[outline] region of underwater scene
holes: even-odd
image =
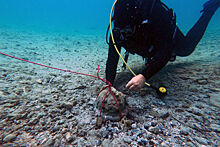
[[[0,0],[0,146],[10,147],[31,146],[69,146],[90,147],[94,146],[113,147],[153,146],[174,147],[185,146],[190,147],[211,146],[216,147],[220,145],[220,13],[219,8],[220,0],[123,0]],[[143,46],[149,54],[142,56],[141,48],[134,48],[146,42],[150,42],[151,47]],[[117,53],[121,46],[121,58],[127,58],[127,68]],[[129,57],[125,54],[126,50],[130,52]],[[109,27],[110,21],[113,21]]]

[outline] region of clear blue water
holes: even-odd
[[[114,0],[50,0],[0,0],[0,25],[5,27],[26,29],[61,32],[72,32],[76,31],[81,32],[87,32],[93,31],[98,32],[105,33],[108,23],[110,10]],[[200,11],[205,0],[161,0],[166,4],[174,9],[177,14],[177,19],[179,27],[185,32],[194,24],[201,14]],[[210,24],[208,29],[214,29],[220,25],[220,13],[217,11]]]

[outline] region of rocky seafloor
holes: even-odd
[[[151,79],[148,82],[156,86],[163,85],[167,86],[168,94],[162,100],[152,88],[145,87],[136,92],[127,90],[124,86],[132,76],[127,70],[123,72],[119,69],[116,81],[115,87],[125,95],[126,103],[126,115],[118,121],[112,121],[104,119],[97,113],[95,106],[97,95],[104,85],[100,80],[85,76],[69,73],[61,72],[16,60],[0,55],[0,146],[102,146],[106,147],[111,146],[195,146],[218,146],[220,142],[220,63],[219,44],[220,40],[213,33],[209,33],[200,44],[197,50],[191,57],[182,59],[178,58],[176,62],[170,64]],[[9,33],[1,30],[1,36],[5,36],[0,39],[1,47],[0,51],[37,62],[44,63],[48,65],[96,75],[97,65],[101,66],[100,77],[104,77],[104,72],[105,62],[107,55],[107,47],[102,37],[84,37],[78,38],[75,36],[70,37],[60,36],[55,37],[38,35],[27,33],[22,34],[13,32]],[[129,59],[131,66],[141,62],[134,59]],[[137,73],[141,67],[133,67]],[[85,52],[85,49],[90,50],[90,52]],[[56,52],[52,50],[55,46]]]

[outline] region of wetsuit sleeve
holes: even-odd
[[[148,64],[147,62],[146,68],[142,71],[141,75],[142,74],[146,79],[147,80],[152,77],[152,76],[158,72],[167,64],[170,59],[172,51],[172,47],[171,49],[170,45],[165,44],[163,45],[160,44],[160,46],[155,47],[160,49],[155,49],[158,50],[154,56],[153,55],[151,59]]]
[[[115,48],[112,41],[111,37],[110,36],[109,42],[109,46],[108,57],[106,65],[106,80],[107,80],[112,84],[114,84],[114,82],[116,75],[117,65],[119,60],[119,56],[115,49]],[[115,40],[119,40],[119,35],[118,35],[114,33],[114,38]],[[117,47],[120,53],[121,50],[121,46],[119,45],[118,44]],[[117,42],[115,43],[117,44]]]

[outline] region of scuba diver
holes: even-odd
[[[177,26],[176,23],[176,16],[172,9],[170,9],[163,3],[159,0],[118,0],[115,5],[114,12],[112,19],[114,26],[113,30],[112,30],[115,42],[114,44],[110,35],[109,42],[108,41],[109,46],[108,57],[106,65],[106,79],[112,84],[114,84],[119,56],[114,47],[115,44],[120,52],[122,46],[126,51],[125,61],[128,57],[128,53],[141,55],[145,60],[146,65],[142,72],[131,79],[126,86],[128,88],[131,90],[137,90],[141,88],[144,84],[146,80],[150,78],[159,71],[170,61],[175,61],[177,55],[178,56],[183,57],[188,56],[194,51],[197,45],[202,38],[209,23],[216,10],[220,7],[220,0],[210,0],[206,2],[203,6],[202,15],[193,27],[189,31],[185,36]]]

